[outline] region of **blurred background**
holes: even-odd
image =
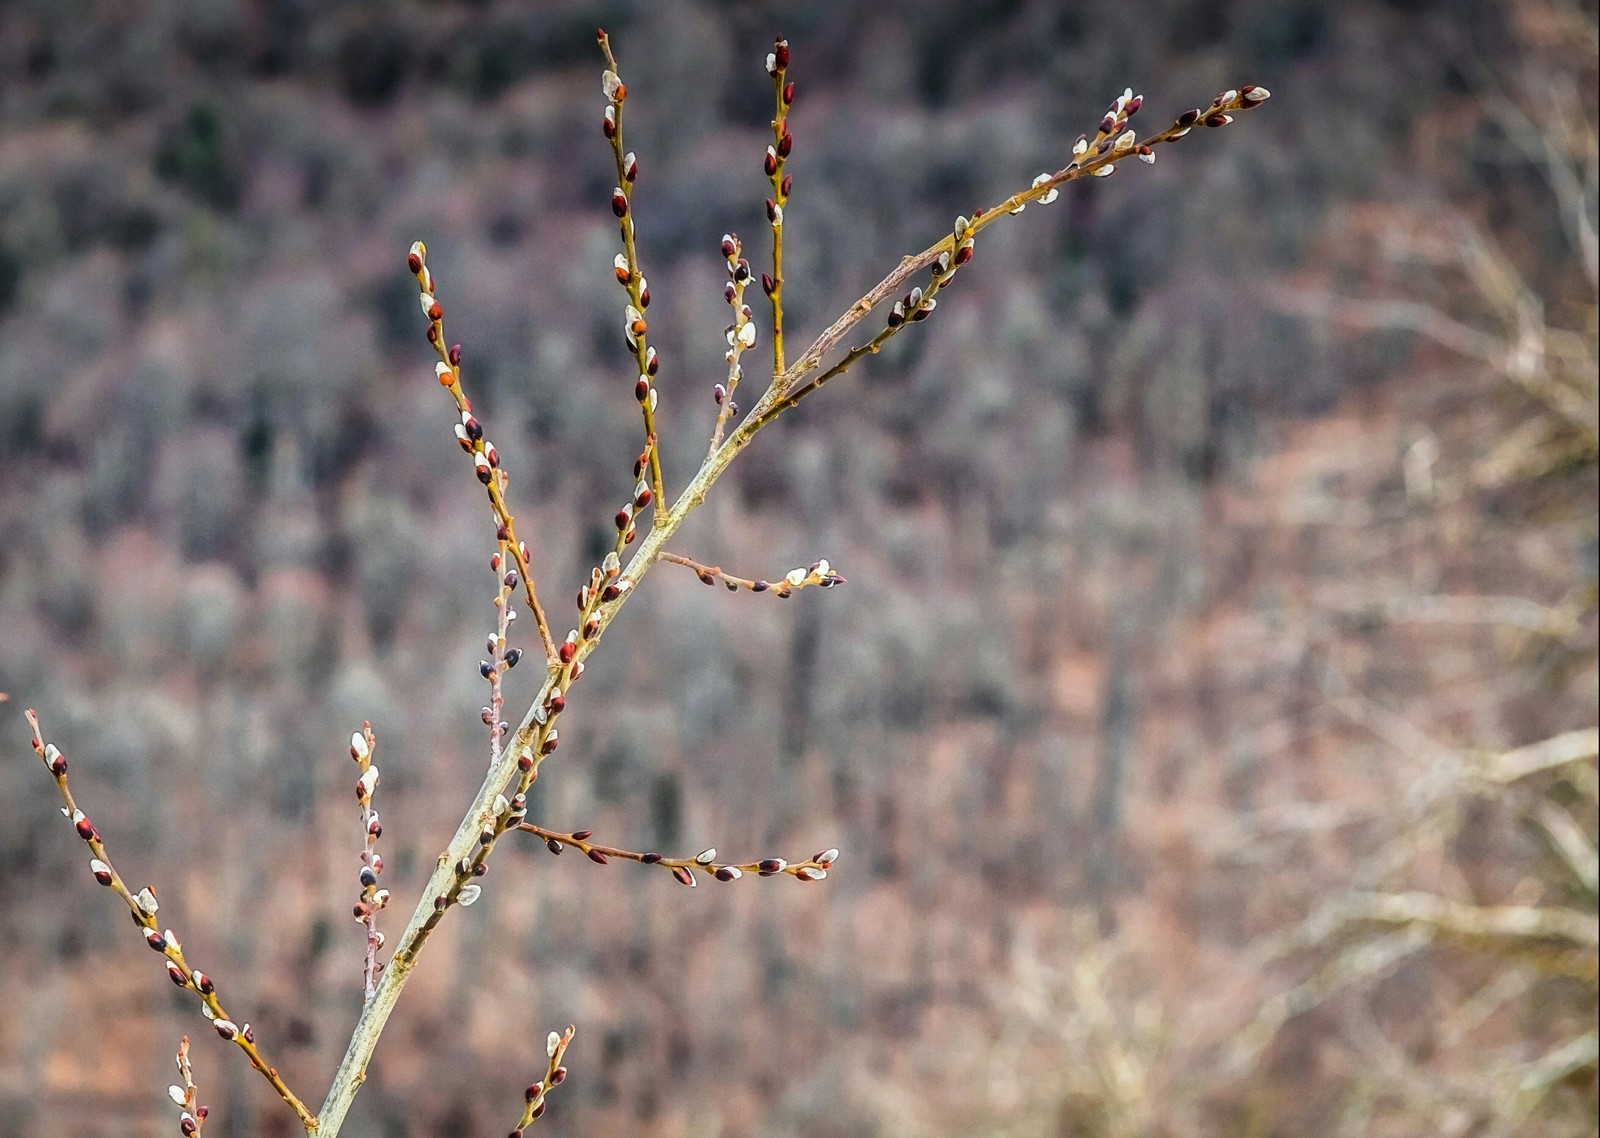
[[[671,548],[751,577],[829,557],[850,584],[783,600],[707,589],[676,566],[655,572],[592,661],[534,797],[535,820],[628,847],[798,859],[838,845],[839,869],[816,887],[785,878],[683,890],[664,873],[506,844],[478,905],[446,922],[405,993],[345,1133],[358,1138],[504,1134],[543,1065],[545,1032],[576,1022],[571,1071],[537,1132],[674,1138],[1582,1136],[1596,1133],[1596,18],[1589,0],[813,3],[202,0],[9,0],[0,7],[0,692],[0,1134],[166,1135],[173,1048],[189,1032],[212,1138],[294,1134],[292,1115],[199,1018],[93,883],[20,712],[37,706],[125,875],[160,888],[165,916],[303,1098],[319,1103],[360,1006],[359,826],[345,741],[368,718],[380,736],[388,931],[397,932],[486,763],[476,662],[491,621],[490,518],[452,432],[404,255],[422,237],[559,629],[631,483],[639,430],[610,261],[617,243],[594,26],[610,30],[630,92],[626,136],[642,167],[635,207],[659,351],[666,478],[681,487],[709,438],[726,319],[719,237],[739,230],[761,264],[771,36],[789,36],[797,91],[785,261],[789,342],[801,346],[897,262],[1065,158],[1125,85],[1146,94],[1142,132],[1243,82],[1274,91],[1266,108],[992,228],[936,316],[787,417],[743,456]],[[532,668],[508,678],[513,721],[538,683]]]

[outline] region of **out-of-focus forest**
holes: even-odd
[[[484,770],[479,654],[492,622],[489,513],[455,443],[404,252],[425,238],[558,629],[631,486],[639,423],[619,320],[596,24],[610,31],[627,77],[641,258],[652,287],[666,479],[680,487],[705,452],[723,349],[721,233],[741,231],[760,266],[771,35],[789,36],[797,88],[785,265],[789,339],[801,345],[896,263],[1065,158],[1125,85],[1146,94],[1141,129],[1247,81],[1274,91],[1268,107],[992,228],[935,316],[787,417],[744,455],[672,548],[750,577],[829,557],[850,583],[786,600],[709,589],[663,565],[596,654],[535,790],[534,820],[634,848],[798,858],[835,844],[845,852],[825,884],[776,879],[684,890],[660,872],[551,856],[533,839],[496,857],[481,903],[442,926],[388,1029],[346,1134],[387,1138],[504,1133],[543,1066],[545,1031],[576,1022],[568,1079],[535,1131],[662,1138],[1251,1138],[1596,1134],[1596,20],[1588,0],[812,3],[213,0],[13,0],[0,6],[0,692],[0,1134],[164,1135],[173,1046],[189,1032],[211,1138],[293,1134],[294,1117],[193,1012],[91,877],[19,713],[38,706],[125,875],[160,889],[164,914],[302,1096],[319,1102],[360,1007],[359,825],[345,740],[367,718],[382,738],[386,929],[396,932]],[[513,721],[539,682],[532,668],[508,677]]]

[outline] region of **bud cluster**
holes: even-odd
[[[710,847],[691,857],[666,857],[656,852],[636,852],[592,842],[593,831],[586,829],[565,833],[524,822],[518,828],[541,839],[552,854],[560,855],[566,847],[582,851],[594,864],[605,865],[615,858],[665,868],[683,885],[695,887],[697,872],[721,882],[735,881],[750,873],[763,878],[787,874],[807,883],[824,880],[840,852],[832,848],[819,852],[804,862],[790,862],[782,858],[772,857],[745,863],[719,862],[716,847]]]
[[[545,1113],[548,1091],[564,1082],[568,1073],[564,1063],[565,1053],[575,1032],[575,1027],[570,1025],[562,1033],[550,1032],[546,1041],[548,1064],[544,1078],[528,1086],[524,1093],[525,1104],[518,1124],[509,1134],[509,1138],[523,1138],[525,1129]]]
[[[509,531],[500,526],[497,530],[497,548],[490,558],[490,569],[496,576],[496,591],[493,601],[496,614],[496,626],[488,635],[486,642],[487,658],[479,661],[480,674],[489,685],[489,702],[481,710],[481,717],[490,734],[489,769],[494,769],[501,759],[503,740],[510,731],[510,724],[502,719],[504,707],[503,675],[519,663],[523,655],[522,648],[508,646],[509,628],[518,615],[513,606],[520,578],[511,547]]]
[[[364,972],[364,998],[370,1002],[376,992],[378,979],[383,967],[376,957],[386,941],[376,927],[376,914],[386,907],[391,893],[377,885],[383,869],[383,860],[376,847],[382,828],[378,813],[373,805],[373,796],[381,773],[374,762],[377,740],[369,722],[364,722],[361,730],[351,735],[350,754],[359,771],[356,787],[356,795],[361,814],[364,839],[359,875],[360,893],[353,911],[355,919],[365,927],[366,939]]]
[[[179,1132],[187,1138],[194,1138],[201,1135],[204,1123],[209,1114],[209,1107],[198,1104],[196,1086],[193,1081],[192,1070],[188,1056],[190,1042],[188,1036],[183,1036],[176,1053],[176,1063],[182,1085],[175,1084],[168,1086],[168,1097],[180,1108]]]
[[[726,382],[714,385],[713,398],[718,410],[708,455],[715,453],[722,441],[727,422],[739,412],[734,396],[744,372],[739,361],[740,355],[756,343],[757,334],[750,307],[744,303],[744,292],[752,277],[751,265],[742,255],[742,246],[737,234],[726,233],[721,240],[721,252],[727,267],[729,278],[724,289],[724,297],[732,312],[732,323],[724,330],[728,347],[725,356],[728,367]],[[773,279],[763,274],[763,286]],[[775,295],[774,289],[768,289],[769,295]]]

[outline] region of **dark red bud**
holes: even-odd
[[[423,265],[423,260],[417,253],[410,253],[407,258],[408,269],[414,274],[418,274],[422,271]]]
[[[75,824],[75,828],[80,837],[87,842],[98,838],[98,834],[90,820],[86,816],[78,819]]]
[[[782,98],[785,106],[791,105],[794,99],[794,82],[787,82],[782,90]]]
[[[615,216],[620,219],[626,217],[628,210],[628,201],[626,196],[620,191],[613,194],[611,201],[611,207]]]
[[[673,876],[681,883],[685,885],[693,885],[693,876],[691,871],[687,868],[683,866],[675,866],[671,868]]]
[[[603,865],[609,862],[608,856],[598,850],[591,849],[585,852],[591,861]]]
[[[964,265],[972,259],[974,247],[970,245],[964,245],[956,251],[952,261],[956,265]]]
[[[1180,127],[1185,127],[1192,126],[1198,119],[1201,112],[1197,109],[1191,109],[1184,112],[1177,117],[1176,124]]]
[[[772,277],[768,273],[763,273],[761,277],[761,282],[763,290],[766,295],[770,296],[776,291],[776,285]]]
[[[649,288],[645,286],[640,293],[639,304],[641,309],[647,309],[650,304],[651,296]]]
[[[787,68],[789,61],[789,48],[787,42],[780,38],[776,42],[774,53],[776,65],[780,70]]]
[[[764,172],[769,178],[776,174],[778,167],[778,157],[772,150],[766,152],[764,159]]]
[[[778,141],[776,149],[777,153],[780,158],[787,158],[791,152],[793,143],[792,134],[786,129]]]
[[[737,250],[737,243],[730,237],[721,243],[721,250],[722,254],[725,259],[731,259]]]
[[[459,366],[462,356],[462,346],[458,343],[451,346],[448,351],[448,355],[449,363],[453,366]]]
[[[642,864],[651,865],[659,863],[662,859],[662,855],[655,852],[648,852],[642,855]]]
[[[769,221],[775,223],[777,219],[776,204],[770,197],[765,200],[766,215]]]
[[[792,176],[786,174],[781,181],[780,186],[780,194],[786,200],[789,195],[792,187]]]

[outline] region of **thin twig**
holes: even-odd
[[[24,714],[32,732],[33,746],[51,774],[65,805],[63,811],[93,855],[89,867],[98,884],[111,889],[123,900],[150,947],[164,955],[168,975],[178,987],[194,991],[201,1000],[201,1012],[221,1037],[238,1045],[252,1067],[264,1076],[281,1098],[293,1109],[308,1133],[316,1131],[318,1121],[262,1056],[255,1043],[254,1033],[250,1023],[239,1024],[228,1015],[219,1000],[214,979],[190,965],[174,932],[159,928],[154,915],[160,910],[153,887],[147,886],[135,893],[125,883],[113,864],[98,830],[77,804],[67,782],[67,759],[54,744],[45,742],[36,712],[29,708]]]
[[[422,310],[429,321],[428,338],[440,358],[435,370],[439,381],[451,394],[461,418],[455,429],[456,436],[464,450],[473,456],[477,476],[486,489],[497,523],[497,540],[507,543],[520,571],[530,609],[534,615],[549,663],[554,663],[556,651],[543,610],[538,600],[527,545],[517,537],[514,518],[504,495],[509,477],[501,467],[499,452],[486,438],[461,384],[461,348],[459,344],[446,348],[442,319],[444,310],[437,297],[438,285],[426,262],[427,250],[421,240],[413,243],[408,255],[408,266],[419,284]]]
[[[698,871],[722,882],[737,880],[745,874],[769,877],[787,874],[806,882],[822,881],[840,854],[837,849],[822,850],[806,861],[792,863],[780,858],[770,858],[744,863],[718,862],[716,847],[711,847],[692,857],[667,857],[655,852],[636,852],[591,842],[592,830],[582,830],[566,833],[524,822],[517,828],[542,839],[553,854],[559,854],[564,847],[579,849],[592,861],[604,865],[614,858],[668,869],[680,883],[690,886],[695,884],[694,873]]]
[[[743,578],[727,573],[719,567],[705,565],[683,556],[663,551],[660,555],[660,559],[692,569],[704,584],[714,585],[720,582],[730,591],[742,589],[758,593],[770,591],[775,596],[786,598],[795,590],[809,586],[829,588],[846,582],[846,578],[836,572],[825,559],[789,571],[776,581]]]

